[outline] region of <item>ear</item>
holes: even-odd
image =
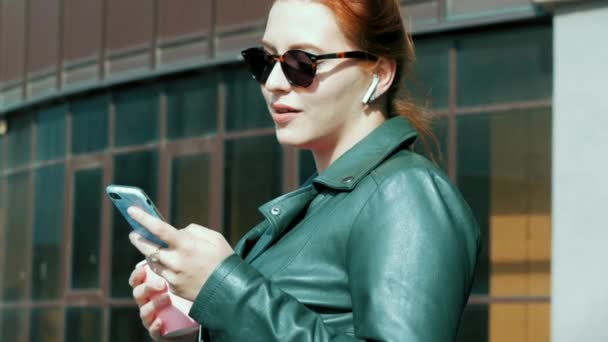
[[[396,61],[391,59],[381,57],[378,61],[373,70],[374,74],[378,75],[379,79],[378,85],[376,90],[372,97],[372,101],[386,93],[392,84],[395,77],[397,65]]]

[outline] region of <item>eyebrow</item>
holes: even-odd
[[[314,50],[320,53],[324,51],[319,47],[313,44],[309,43],[295,43],[297,44],[292,44],[287,48],[292,49],[313,50]],[[271,44],[265,41],[262,41],[261,43],[263,47],[277,51],[276,50],[276,48]]]

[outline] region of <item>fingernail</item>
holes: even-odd
[[[155,279],[152,285],[155,289],[160,290],[164,289],[164,281],[163,281],[160,279]]]
[[[127,209],[128,214],[132,216],[137,213],[137,208],[132,206]]]
[[[161,305],[167,304],[169,301],[169,296],[165,294],[162,294],[159,298],[158,303]]]

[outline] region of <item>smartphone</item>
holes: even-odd
[[[159,219],[165,221],[164,219],[146,193],[141,189],[137,187],[112,184],[106,187],[106,192],[110,199],[118,210],[131,226],[133,230],[148,240],[157,244],[165,248],[169,246],[166,243],[150,232],[146,228],[130,217],[127,211],[129,207],[134,206]]]

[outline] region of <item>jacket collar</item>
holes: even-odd
[[[391,154],[401,147],[406,141],[409,145],[417,138],[417,132],[406,118],[398,116],[387,120],[332,163],[326,170],[319,175],[313,176],[312,183],[339,190],[351,190],[357,185],[359,181],[374,169]]]

